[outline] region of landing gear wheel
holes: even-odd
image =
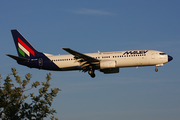
[[[158,69],[156,67],[155,71],[158,72]]]
[[[95,74],[93,74],[89,75],[93,78],[95,77]]]
[[[89,70],[88,72],[91,77],[94,78],[95,76],[94,70]]]

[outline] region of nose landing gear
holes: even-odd
[[[165,64],[157,64],[155,67],[155,71],[158,72],[158,71],[157,67],[163,66]]]
[[[155,69],[155,72],[158,72],[157,66]]]

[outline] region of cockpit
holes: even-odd
[[[159,53],[159,55],[166,55],[166,53]]]

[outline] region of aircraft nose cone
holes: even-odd
[[[173,61],[173,57],[172,57],[168,55],[168,61],[169,63],[172,59]]]

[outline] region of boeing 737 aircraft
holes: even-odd
[[[63,55],[54,55],[43,53],[38,51],[22,36],[18,30],[11,30],[12,34],[18,54],[18,56],[10,55],[8,54],[6,55],[16,60],[18,64],[26,66],[31,68],[35,68],[49,70],[62,71],[81,70],[84,72],[88,72],[91,77],[94,78],[95,76],[94,70],[98,70],[103,73],[106,74],[115,73],[119,73],[119,68],[126,67],[150,66],[155,66],[155,71],[157,72],[158,71],[157,67],[162,66],[173,59],[172,57],[168,55],[163,52],[154,50],[137,50],[121,51],[109,52],[87,53],[81,53],[73,50],[69,48],[61,48],[71,54]]]

